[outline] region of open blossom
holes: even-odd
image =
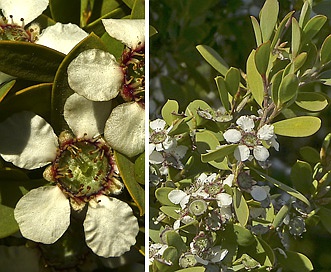
[[[111,54],[102,50],[96,49],[90,49],[82,52],[72,61],[68,67],[68,82],[71,88],[77,93],[92,101],[108,101],[115,98],[119,93],[126,103],[123,103],[114,108],[106,123],[104,135],[107,142],[116,150],[121,149],[121,152],[130,157],[134,156],[144,151],[144,123],[145,117],[144,102],[145,80],[144,68],[145,62],[144,52],[145,46],[145,20],[115,19],[103,19],[102,22],[108,34],[126,45],[121,60],[117,61],[115,57]]]
[[[99,124],[104,124],[109,115],[110,107],[110,102],[92,102],[74,93],[67,100],[64,107],[64,117],[75,136],[68,132],[62,132],[58,138],[52,128],[43,118],[31,112],[20,112],[13,115],[0,124],[0,155],[6,160],[21,168],[34,169],[48,165],[44,173],[44,178],[53,184],[31,190],[18,201],[14,211],[14,215],[23,236],[28,239],[46,244],[51,244],[57,241],[69,227],[72,210],[80,211],[87,205],[87,213],[83,224],[85,233],[86,242],[93,252],[102,257],[117,257],[130,250],[131,246],[135,244],[135,238],[139,230],[138,222],[130,206],[126,203],[109,195],[119,195],[122,191],[123,187],[111,147],[107,145],[100,135],[103,133],[103,127]]]
[[[253,155],[256,160],[263,162],[267,160],[269,156],[269,151],[263,144],[264,141],[267,145],[273,146],[277,151],[279,148],[279,144],[275,141],[274,126],[265,124],[256,132],[254,129],[255,125],[253,116],[241,116],[236,122],[238,126],[237,128],[231,128],[225,131],[223,135],[225,139],[228,143],[234,144],[238,143],[238,145],[234,152],[235,158],[239,161],[245,161],[251,158],[251,150],[253,153]]]

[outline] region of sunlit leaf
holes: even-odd
[[[266,74],[269,63],[270,53],[270,41],[267,41],[259,46],[256,51],[255,54],[255,64],[258,71],[261,76]]]
[[[318,34],[318,33],[321,29],[327,20],[327,17],[323,15],[317,15],[315,16],[309,20],[303,29],[303,42],[307,42],[311,40],[314,36]]]
[[[248,87],[250,91],[251,91],[256,102],[261,106],[263,101],[264,95],[264,86],[262,78],[256,67],[255,60],[255,50],[253,50],[249,56],[247,60],[247,64],[246,68]]]
[[[278,98],[278,105],[281,105],[289,101],[296,96],[299,84],[299,80],[297,76],[293,74],[287,74],[282,80],[279,87]]]
[[[244,227],[237,225],[233,225],[234,234],[236,235],[236,242],[241,246],[248,246],[255,242],[255,238],[253,234],[249,230]]]
[[[227,111],[230,111],[230,107],[229,96],[228,91],[227,91],[224,78],[220,76],[217,76],[215,79],[218,91],[222,104]]]
[[[219,161],[225,160],[224,159],[225,157],[233,153],[235,149],[238,145],[236,144],[232,144],[228,145],[223,145],[215,150],[209,152],[201,155],[202,162]]]
[[[309,2],[310,1],[304,1],[304,3],[301,9],[299,20],[299,26],[303,29],[310,18],[311,14],[311,6]]]
[[[329,35],[324,41],[321,47],[320,56],[321,64],[325,64],[331,61],[331,35]]]
[[[177,114],[179,109],[179,106],[177,101],[175,100],[168,100],[163,106],[161,111],[162,117],[166,123],[170,126],[174,120],[178,118],[175,114]]]
[[[277,103],[279,99],[279,87],[282,81],[283,75],[283,70],[279,70],[272,78],[271,83],[271,96],[274,103],[277,104]]]
[[[145,19],[145,0],[135,0],[134,4],[132,8],[131,15],[131,19]]]
[[[284,219],[285,219],[285,218],[289,211],[289,206],[285,205],[283,205],[279,211],[277,213],[273,221],[272,225],[275,229],[276,228],[282,224]]]
[[[321,125],[321,121],[318,117],[312,116],[298,116],[300,117],[296,117],[288,119],[283,120],[273,123],[275,133],[279,135],[287,136],[292,137],[305,137],[310,136],[317,132],[319,129]]]
[[[297,96],[297,98],[295,102],[298,106],[306,110],[316,112],[320,111],[326,108],[328,104],[328,101],[326,97],[322,93],[312,92],[299,92]]]
[[[258,21],[254,16],[250,16],[254,32],[256,41],[257,47],[261,45],[262,41],[262,34],[260,26]]]
[[[265,42],[269,40],[274,30],[278,17],[279,8],[279,4],[277,0],[266,0],[260,12],[260,23],[263,41],[264,42]]]
[[[297,55],[299,53],[301,42],[301,30],[299,24],[295,18],[293,16],[292,21],[292,34],[291,47],[292,59],[294,59]]]
[[[156,199],[163,205],[172,206],[176,205],[173,203],[169,200],[168,195],[174,188],[166,187],[162,187],[157,189],[156,189],[155,193]]]
[[[291,11],[284,17],[278,26],[275,34],[272,40],[271,47],[272,48],[274,48],[279,40],[281,36],[282,35],[286,25],[288,24],[289,20],[291,20],[292,16],[295,11]]]
[[[216,70],[222,75],[225,76],[229,67],[227,64],[219,54],[212,48],[206,45],[198,45],[196,48],[206,61]]]
[[[12,80],[8,82],[3,84],[2,86],[1,84],[0,91],[0,102],[2,101],[14,85],[16,81],[17,80]]]
[[[234,97],[237,92],[239,87],[240,81],[240,73],[239,69],[232,67],[226,72],[225,79],[226,90]]]

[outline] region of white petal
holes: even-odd
[[[232,203],[232,196],[230,194],[224,193],[220,193],[216,195],[216,200],[217,198],[219,207],[228,206],[230,206]]]
[[[157,151],[153,151],[149,156],[149,162],[152,164],[159,164],[163,162],[164,160],[164,158],[161,153]]]
[[[256,160],[261,161],[266,161],[269,156],[269,151],[263,146],[255,146],[253,150],[253,154]]]
[[[128,19],[103,19],[102,22],[106,30],[110,36],[122,42],[130,48],[133,49],[137,48],[141,44],[145,43],[145,19],[136,19],[132,20]]]
[[[106,140],[112,148],[130,157],[134,156],[144,151],[145,137],[144,123],[145,117],[145,111],[138,103],[132,102],[121,104],[113,109],[108,120],[107,120],[105,129],[104,136]]]
[[[67,123],[73,132],[77,137],[83,137],[85,133],[90,138],[99,135],[103,134],[106,121],[110,115],[111,109],[111,101],[99,102],[95,102],[87,99],[75,93],[68,98],[65,103],[64,108],[64,117]]]
[[[86,32],[76,25],[71,23],[67,24],[63,24],[58,22],[54,26],[50,26],[43,30],[36,43],[43,45],[56,50],[65,54],[68,54],[74,47],[76,45],[81,41],[89,35]]]
[[[77,93],[93,101],[107,101],[115,98],[118,94],[123,82],[123,73],[121,68],[117,62],[114,56],[107,52],[96,49],[89,49],[81,53],[69,64],[67,72],[68,72],[68,82],[70,87]]]
[[[49,244],[56,242],[64,233],[67,229],[70,223],[70,206],[69,201],[58,186],[45,186],[32,190],[22,197],[17,204],[14,211],[15,220],[17,221],[21,232],[24,237],[33,241]]]
[[[20,19],[23,18],[26,25],[35,19],[47,8],[49,0],[32,0],[28,1],[24,0],[1,0],[0,3],[0,9],[2,9],[5,17],[9,18],[10,15],[12,15],[15,22],[19,24],[20,23]]]
[[[51,126],[41,117],[31,112],[20,112],[13,115],[0,124],[0,155],[6,160],[21,168],[30,169],[35,169],[46,165],[54,160],[56,156],[56,152],[58,145],[57,138]]]
[[[258,130],[257,135],[257,137],[262,140],[270,140],[274,135],[274,126],[272,125],[264,125]]]
[[[241,132],[236,129],[229,129],[225,132],[224,132],[223,136],[228,143],[237,143],[241,140],[242,136]]]
[[[250,151],[248,147],[244,145],[240,145],[235,149],[234,153],[234,157],[239,161],[245,161],[249,158],[250,154]]]
[[[96,255],[103,257],[118,257],[130,250],[130,247],[136,243],[136,237],[139,231],[139,227],[137,219],[133,214],[131,207],[126,203],[115,198],[112,198],[102,195],[93,200],[90,200],[84,224],[85,235],[87,244]]]
[[[267,197],[268,196],[266,191],[261,187],[257,185],[253,185],[255,186],[252,186],[251,194],[254,200],[255,199],[257,201],[262,201],[266,199]]]
[[[275,147],[273,148],[277,151],[279,151],[279,144],[276,140],[276,136],[275,136],[271,138],[267,143],[273,147]]]
[[[186,199],[187,195],[184,191],[177,189],[173,189],[175,190],[170,191],[168,195],[168,199],[173,203],[175,204],[179,204],[184,199]]]
[[[221,249],[221,247],[220,246],[216,246],[212,248],[212,253],[216,255],[211,259],[211,262],[216,263],[222,261],[225,257],[227,255],[228,251],[227,249]]]
[[[225,180],[223,181],[223,185],[229,185],[227,186],[232,187],[233,182],[234,178],[234,174],[229,174]]]
[[[185,155],[188,149],[188,147],[183,145],[181,145],[171,149],[169,153],[171,153],[177,160],[182,159]],[[164,151],[167,152],[167,150]]]
[[[151,129],[158,132],[164,129],[166,124],[167,123],[163,120],[161,119],[157,119],[155,120],[150,122],[150,124],[149,124]]]
[[[239,126],[242,129],[246,132],[249,132],[253,130],[254,126],[255,126],[254,121],[250,116],[241,116],[236,122]]]

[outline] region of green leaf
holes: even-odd
[[[228,145],[223,145],[219,148],[215,150],[209,152],[205,154],[202,154],[201,157],[202,162],[219,161],[223,161],[226,156],[232,154],[237,146],[239,146],[236,144],[232,144]]]
[[[270,53],[270,41],[267,41],[259,46],[256,51],[255,54],[255,64],[258,71],[261,76],[267,75],[266,74],[269,63]]]
[[[178,207],[176,206],[161,206],[160,209],[160,211],[164,213],[166,215],[176,220],[179,219],[180,219],[180,214],[176,211],[178,211]]]
[[[225,79],[226,90],[233,96],[235,96],[238,90],[240,83],[240,73],[239,69],[232,67],[226,72]]]
[[[74,23],[78,25],[80,24],[80,9],[81,1],[79,0],[69,0],[71,1],[63,0],[49,0],[49,5],[52,17],[55,21],[63,23]]]
[[[286,192],[296,198],[307,204],[309,207],[310,205],[310,203],[306,197],[301,194],[301,193],[294,189],[275,179],[259,171],[260,170],[252,169],[257,173],[263,178],[270,182],[275,186],[280,189]]]
[[[303,5],[301,9],[299,20],[299,26],[303,29],[310,18],[311,14],[311,6],[308,0],[306,0]]]
[[[278,97],[279,91],[279,87],[282,81],[283,75],[283,71],[285,70],[280,70],[272,77],[271,82],[271,96],[274,103],[277,104],[277,103],[279,99],[279,95]]]
[[[278,27],[274,36],[272,40],[271,47],[273,49],[274,49],[277,43],[281,41],[279,40],[282,35],[286,25],[288,24],[289,20],[291,20],[292,16],[295,11],[291,11],[286,15],[278,26]]]
[[[27,111],[31,111],[39,115],[49,122],[50,118],[50,107],[52,84],[50,83],[41,83],[43,84],[34,85],[19,91],[12,95],[7,99],[1,103],[0,108],[0,120],[8,117],[12,114],[21,111],[25,110]]]
[[[134,3],[135,5],[135,0],[121,0],[131,9],[133,9]]]
[[[256,41],[257,47],[261,45],[262,43],[262,34],[260,26],[258,21],[254,16],[250,16],[254,32]]]
[[[278,106],[280,106],[289,101],[296,96],[298,89],[299,85],[299,81],[298,77],[294,74],[287,74],[282,80],[279,87],[278,100]]]
[[[289,206],[285,205],[283,206],[282,206],[280,210],[279,210],[274,219],[272,225],[274,229],[275,227],[275,229],[283,223],[283,221],[288,213],[289,211]]]
[[[306,272],[313,271],[313,266],[310,260],[304,255],[302,253],[290,251],[285,251],[286,257],[278,251],[274,251],[277,253],[277,259],[282,268],[286,271],[291,272]]]
[[[293,67],[291,71],[289,72],[291,73],[295,73],[303,66],[307,59],[308,54],[305,52],[303,52],[301,53],[294,58],[296,59],[293,59],[292,66]]]
[[[292,167],[290,176],[295,189],[296,189],[303,194],[312,194],[314,190],[314,187],[312,183],[313,179],[312,174],[313,176],[312,168],[309,163],[302,161],[298,160]]]
[[[3,84],[4,85],[0,85],[0,102],[2,101],[14,85],[15,85],[16,81],[17,80],[12,80],[8,82]]]
[[[331,35],[329,35],[324,41],[321,47],[320,54],[320,60],[322,65],[327,63],[331,61]]]
[[[219,144],[219,142],[217,138],[211,131],[205,130],[206,131],[201,131],[196,133],[195,136],[197,138],[195,138],[197,149],[200,154],[208,154],[206,150],[214,150]],[[225,156],[223,160],[217,159],[217,161],[214,160],[207,162],[211,165],[219,169],[225,170],[229,170],[227,159],[226,160]]]
[[[172,263],[176,263],[178,260],[179,256],[180,256],[178,251],[175,247],[171,246],[168,246],[163,253],[163,256],[162,254],[163,259]]]
[[[230,104],[228,90],[227,92],[225,81],[223,77],[219,76],[218,75],[215,79],[218,91],[222,104],[226,110],[227,111],[229,112],[230,110]]]
[[[170,201],[168,197],[168,194],[175,188],[166,187],[162,187],[157,189],[156,188],[155,195],[156,199],[163,205],[170,206],[175,206],[175,204]]]
[[[197,49],[204,59],[216,70],[222,75],[225,76],[227,72],[229,66],[227,64],[219,54],[212,48],[206,45],[199,45],[195,47],[197,48]]]
[[[135,175],[135,178],[137,182],[143,185],[145,184],[145,152],[140,155],[139,156],[135,161],[135,167],[134,171]]]
[[[320,207],[318,213],[319,216],[322,224],[326,230],[330,233],[331,233],[331,210],[327,208],[323,207]]]
[[[247,229],[246,228],[239,225],[233,225],[234,234],[236,235],[236,242],[241,246],[248,246],[254,243],[255,242],[255,238],[253,234]]]
[[[261,106],[263,101],[264,95],[264,86],[262,78],[256,67],[255,60],[255,50],[252,50],[252,51],[247,60],[246,70],[247,74],[247,81],[249,90],[252,92],[253,97],[257,103]]]
[[[73,48],[60,65],[55,77],[52,92],[52,106],[51,104],[52,112],[52,119],[51,123],[54,130],[58,135],[64,130],[68,128],[63,116],[63,110],[65,102],[68,97],[75,92],[69,87],[67,69],[71,61],[75,58],[82,52],[86,50],[91,48],[100,49],[106,51],[106,48],[102,41],[96,35],[92,33]]]
[[[145,212],[145,192],[144,190],[135,179],[135,165],[124,155],[120,153],[115,151],[114,154],[117,165],[122,178],[126,188],[139,209],[141,217]]]
[[[186,247],[186,246],[180,235],[175,231],[170,231],[166,232],[166,241],[168,245],[168,246],[172,246],[176,248],[179,254],[181,254],[187,250]]]
[[[209,112],[213,112],[213,110],[205,101],[201,100],[194,100],[194,101],[190,103],[187,107],[185,111],[185,115],[192,118],[188,123],[188,125],[192,128],[196,128],[206,122],[206,120],[198,115],[197,111],[199,110],[197,109],[204,110],[205,110]]]
[[[309,42],[321,29],[327,20],[327,17],[323,15],[316,15],[308,21],[303,30],[303,43]]]
[[[260,23],[263,41],[264,42],[268,41],[270,38],[273,32],[278,18],[279,8],[279,4],[277,0],[266,0],[261,10],[260,15]]]
[[[291,47],[292,59],[294,59],[297,55],[299,53],[301,42],[301,30],[299,24],[295,18],[293,16],[292,21],[292,40]]]
[[[305,137],[310,136],[317,132],[319,129],[321,125],[321,121],[318,117],[312,116],[298,116],[300,117],[296,117],[288,119],[287,119],[273,123],[275,134],[292,137]]]
[[[301,147],[299,152],[300,152],[301,157],[306,161],[310,163],[315,164],[319,162],[320,160],[320,155],[318,151],[312,147],[308,146],[303,146],[305,147]]]
[[[173,115],[178,113],[179,107],[178,102],[175,100],[168,100],[164,105],[162,108],[161,113],[162,117],[164,120],[169,126],[173,124],[171,123],[179,117],[175,115]]]
[[[189,267],[191,268],[179,269],[181,270],[176,270],[176,272],[204,272],[206,268],[204,267]]]
[[[133,5],[131,14],[130,18],[133,19],[145,19],[145,0],[135,0],[134,5]]]
[[[235,212],[236,215],[239,222],[242,227],[245,227],[248,221],[249,215],[249,210],[245,199],[243,196],[241,191],[237,188],[233,188],[233,204]]]
[[[65,55],[57,51],[44,46],[32,43],[0,40],[0,70],[5,73],[23,79],[42,82],[53,82],[55,74]]]
[[[322,93],[312,92],[299,92],[297,96],[297,98],[295,102],[298,106],[306,110],[314,112],[317,112],[322,110],[325,109],[328,104],[328,100],[327,99]]]

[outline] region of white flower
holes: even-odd
[[[176,139],[168,135],[168,134],[172,127],[165,129],[166,125],[165,121],[161,119],[157,119],[155,120],[150,122],[150,127],[152,131],[150,133],[149,142],[149,154],[153,154],[152,153],[155,149],[157,152],[169,149],[176,146],[178,144],[177,143]]]
[[[116,97],[119,93],[127,103],[121,104],[114,109],[107,122],[104,136],[106,140],[113,148],[130,157],[134,156],[144,151],[144,124],[145,114],[143,97],[143,93],[145,89],[145,79],[144,70],[145,60],[144,56],[145,38],[144,32],[145,26],[145,20],[113,19],[103,19],[102,21],[108,34],[121,41],[127,46],[123,52],[121,63],[117,62],[114,56],[107,52],[97,49],[86,50],[81,53],[72,61],[68,67],[68,82],[71,88],[77,93],[93,101],[108,101]]]
[[[181,208],[184,209],[186,208],[186,205],[189,201],[190,197],[187,193],[183,191],[178,189],[175,189],[168,193],[168,198],[172,203],[176,204],[180,204]]]
[[[98,255],[104,257],[114,257],[119,256],[129,250],[131,246],[135,244],[135,238],[139,230],[138,222],[129,205],[113,197],[107,197],[108,194],[119,194],[124,185],[116,178],[118,171],[110,148],[106,145],[99,135],[103,133],[103,125],[110,112],[110,102],[93,102],[75,94],[68,98],[64,107],[64,118],[77,138],[74,138],[67,133],[62,133],[58,139],[50,125],[42,118],[30,112],[21,112],[13,115],[0,124],[0,155],[6,160],[21,168],[34,169],[50,164],[44,173],[45,179],[52,181],[56,185],[39,187],[30,191],[20,199],[15,208],[14,215],[23,236],[31,240],[47,244],[54,243],[64,234],[70,223],[71,206],[75,211],[81,209],[87,204],[87,211],[84,223],[85,238],[88,246]]]
[[[204,265],[208,265],[210,263],[218,263],[222,261],[226,256],[228,252],[228,250],[226,249],[222,249],[221,246],[213,246],[205,259],[202,258],[197,255],[195,257],[197,261],[198,262]]]
[[[276,139],[274,132],[274,126],[265,124],[256,132],[254,129],[254,116],[241,116],[237,121],[238,128],[231,128],[224,132],[223,136],[227,142],[232,144],[239,143],[233,154],[238,161],[245,161],[252,158],[251,154],[251,150],[255,159],[262,162],[266,161],[269,156],[269,152],[267,148],[263,146],[263,141],[272,146],[277,150],[279,149],[279,146],[275,139]]]
[[[149,249],[149,264],[151,265],[154,261],[156,259],[162,259],[162,256],[164,252],[168,247],[169,246],[165,244],[155,243],[154,244],[150,244]]]

